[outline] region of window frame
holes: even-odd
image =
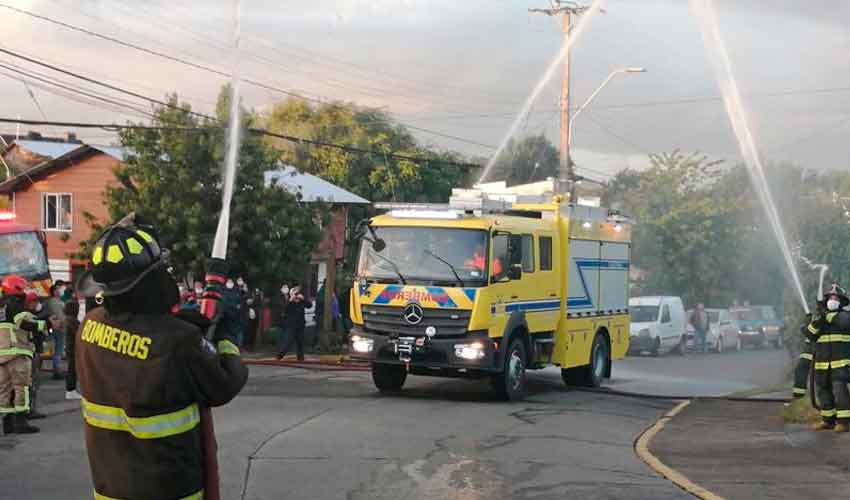
[[[74,201],[73,193],[69,192],[43,192],[41,195],[41,230],[47,232],[60,232],[69,233],[73,231],[73,223]],[[60,210],[61,200],[63,196],[67,196],[69,200],[69,228],[61,228],[59,223],[60,219]],[[49,197],[55,197],[57,201],[55,207],[56,227],[52,228],[47,227],[47,222],[48,209],[47,204]]]
[[[672,323],[672,318],[671,309],[669,304],[664,304],[661,311],[660,318],[660,323],[665,324]],[[666,321],[664,320],[666,316]]]
[[[534,234],[520,234],[521,239],[520,248],[520,262],[523,274],[529,273],[533,274],[536,270],[535,238]],[[530,249],[531,255],[527,262],[526,262],[525,245],[528,240],[530,243]],[[526,263],[530,264],[530,270],[525,267]]]

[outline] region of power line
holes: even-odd
[[[165,59],[227,78],[232,77],[229,73],[201,64],[197,63],[129,42],[107,35],[61,21],[29,11],[0,3],[0,7],[56,25],[129,48]],[[324,100],[305,96],[294,92],[276,87],[248,78],[242,78],[242,81],[260,88],[281,93],[295,98],[322,103]]]
[[[50,78],[45,75],[40,75],[28,72],[17,67],[0,63],[0,67],[17,74],[58,88],[117,106],[129,109],[148,117],[154,117],[151,113],[145,111],[125,101],[114,99],[114,98],[91,92],[84,89],[69,86],[60,81]]]
[[[352,153],[364,154],[428,164],[429,163],[441,164],[466,168],[481,168],[477,163],[461,162],[437,158],[421,157],[388,151],[372,150],[342,144],[332,143],[272,132],[265,129],[251,127],[246,129],[248,132],[284,140],[298,144],[339,150]],[[189,132],[201,132],[222,130],[222,128],[209,126],[199,127],[180,127],[145,125],[127,125],[100,123],[35,120],[12,118],[0,118],[0,123],[9,123],[36,126],[51,126],[71,128],[95,128],[109,131],[130,130],[178,131]]]

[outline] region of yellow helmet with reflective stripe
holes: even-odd
[[[153,270],[164,265],[167,252],[162,249],[156,236],[156,232],[152,227],[139,224],[134,213],[130,214],[119,222],[105,231],[97,240],[91,256],[91,268],[78,280],[77,289],[83,295],[89,297],[97,295],[110,296],[123,294],[130,290],[146,275]]]

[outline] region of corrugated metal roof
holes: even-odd
[[[369,201],[359,196],[311,174],[299,172],[292,166],[283,166],[278,170],[265,173],[265,182],[267,186],[275,184],[292,193],[301,193],[303,200],[307,202],[321,201],[340,204],[369,204]]]
[[[14,143],[21,147],[38,155],[50,158],[57,158],[86,145],[81,143],[56,142],[48,141],[26,140],[19,140]],[[97,149],[120,160],[124,160],[124,150],[118,147],[104,146],[97,146],[91,145],[90,147]]]
[[[20,147],[41,156],[52,158],[57,158],[84,145],[80,143],[71,143],[44,141],[28,140],[19,140],[14,143]]]

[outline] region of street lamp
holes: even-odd
[[[600,92],[617,76],[622,74],[645,73],[646,69],[643,67],[628,67],[612,71],[608,76],[588,98],[582,105],[577,108],[575,112],[570,118],[567,129],[566,162],[566,166],[570,183],[570,199],[571,203],[575,203],[576,197],[576,178],[571,157],[571,146],[573,134],[573,125],[576,119],[595,99]]]
[[[600,92],[617,76],[622,74],[645,73],[646,69],[642,67],[630,67],[616,70],[610,73],[606,79],[601,84],[575,112],[570,118],[568,130],[568,152],[571,145],[573,125],[576,119],[595,99]]]

